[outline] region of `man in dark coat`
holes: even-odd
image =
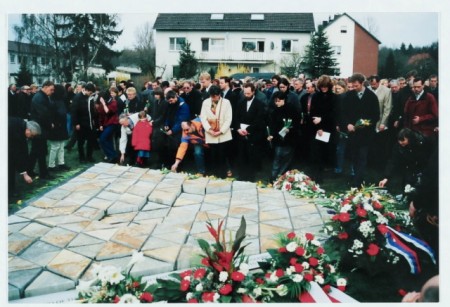
[[[32,101],[31,90],[29,86],[25,85],[21,87],[21,91],[17,94],[17,104],[16,115],[13,115],[24,119],[29,119],[30,115],[31,101]]]
[[[351,159],[354,170],[354,175],[351,183],[352,187],[359,187],[363,184],[369,150],[369,147],[375,135],[375,125],[378,121],[380,117],[380,113],[378,99],[375,93],[365,88],[363,84],[365,80],[365,76],[356,72],[349,80],[353,85],[353,90],[349,92],[345,98],[343,113],[343,119],[346,124],[350,144]]]
[[[37,138],[33,138],[29,161],[29,174],[32,176],[34,167],[37,161],[39,168],[39,175],[41,179],[54,179],[48,172],[46,161],[46,156],[48,152],[47,147],[47,141],[50,130],[55,126],[53,125],[50,107],[50,96],[54,93],[55,87],[54,83],[51,81],[45,81],[42,86],[42,89],[40,90],[33,96],[30,111],[30,119],[37,122],[40,126],[42,132],[41,136]]]
[[[95,128],[96,116],[95,103],[90,97],[95,91],[95,86],[89,82],[81,92],[76,94],[73,99],[73,102],[71,107],[72,123],[74,125],[77,136],[78,150],[79,158],[80,162],[87,162],[85,161],[94,162],[92,155],[95,142],[96,142],[96,126]],[[84,144],[87,140],[86,151],[86,155],[84,152]]]
[[[41,134],[41,130],[39,124],[34,121],[30,121],[26,122],[22,119],[17,117],[9,117],[8,120],[8,187],[9,197],[10,197],[17,193],[15,180],[16,172],[20,173],[26,183],[32,183],[33,181],[27,171],[28,151],[27,138],[31,139]]]
[[[200,113],[202,105],[203,100],[201,92],[195,88],[193,86],[192,82],[188,81],[184,81],[182,89],[183,89],[183,94],[180,95],[189,106],[190,112],[190,118],[191,120],[197,117]]]
[[[261,145],[267,134],[265,123],[266,116],[263,103],[255,97],[255,86],[251,83],[246,83],[244,86],[244,99],[239,102],[236,108],[236,112],[234,128],[237,131],[239,179],[244,180],[253,181],[256,173],[261,168]]]

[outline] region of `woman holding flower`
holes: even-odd
[[[300,122],[300,113],[294,104],[288,102],[286,93],[278,91],[273,94],[275,109],[270,113],[268,123],[268,140],[272,145],[274,149],[274,156],[271,177],[271,181],[274,181],[279,176],[287,171],[294,155],[294,147],[297,140]]]

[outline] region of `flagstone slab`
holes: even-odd
[[[103,247],[97,255],[96,258],[98,260],[103,260],[117,258],[128,256],[132,254],[133,249],[130,248],[121,244],[120,244],[113,242],[106,242]]]
[[[166,217],[170,209],[166,208],[168,209],[163,209],[147,211],[142,211],[138,213],[137,214],[133,221],[137,221],[144,220],[153,219],[157,218]]]
[[[45,197],[40,197],[40,198],[34,201],[30,202],[30,205],[36,207],[45,209],[54,207],[55,205],[60,199],[56,199]],[[70,195],[70,191],[66,191],[69,193]]]
[[[172,246],[173,244],[173,242],[171,242],[162,238],[151,236],[145,243],[142,247],[141,250],[142,251],[158,249],[160,248]]]
[[[154,259],[160,260],[165,262],[174,264],[178,257],[179,252],[181,247],[181,245],[176,245],[172,244],[171,246],[159,248],[158,249],[146,250],[144,251],[144,255]]]
[[[232,217],[239,217],[243,216],[247,219],[252,220],[257,220],[259,219],[258,212],[257,208],[251,205],[248,205],[244,206],[230,206],[229,212],[228,215]]]
[[[198,265],[200,256],[196,256],[202,253],[202,250],[199,248],[197,243],[195,241],[195,245],[183,245],[181,249],[180,248],[179,256],[176,263],[176,268],[180,270],[181,269],[186,269],[194,267],[196,265]]]
[[[80,208],[75,212],[73,214],[76,216],[78,216],[86,218],[92,220],[99,220],[103,218],[106,214],[105,211],[100,209],[84,206]]]
[[[261,251],[262,252],[266,251],[268,249],[278,248],[278,246],[274,239],[274,236],[272,235],[270,236],[262,236],[259,238]]]
[[[131,167],[126,171],[129,172],[139,174],[143,174],[147,172],[148,170],[145,168],[135,167]]]
[[[286,225],[286,227],[277,226],[271,225],[269,225],[265,223],[261,223],[260,226],[260,236],[266,236],[271,235],[271,236],[284,232],[288,232],[292,229],[290,225]]]
[[[107,191],[121,194],[128,190],[136,181],[137,180],[123,179],[117,179],[104,189]]]
[[[52,293],[59,292],[75,288],[75,283],[74,281],[57,275],[50,272],[43,271],[24,291],[25,297],[29,297],[47,294]]]
[[[33,206],[28,206],[16,212],[15,215],[28,219],[33,220],[43,212],[44,212],[44,209],[35,207]]]
[[[255,203],[259,202],[258,201],[258,196],[256,192],[249,192],[242,190],[243,191],[238,191],[234,192],[231,198],[231,201],[245,201]]]
[[[169,213],[166,218],[170,218],[174,219],[179,218],[181,222],[182,221],[185,222],[194,220],[199,210],[201,205],[199,204],[191,204],[193,205],[188,205],[180,207],[175,207],[171,208]]]
[[[153,237],[164,239],[173,243],[180,244],[181,244],[185,243],[187,235],[187,233],[181,230],[174,230],[173,232],[164,234],[154,234]]]
[[[135,277],[140,276],[145,276],[162,273],[173,271],[175,269],[173,263],[169,263],[161,261],[147,257],[144,257],[144,259],[133,266],[131,271],[131,275]]]
[[[98,175],[98,173],[88,171],[86,172],[85,172],[78,176],[79,178],[83,178],[92,179],[97,177]]]
[[[72,206],[57,207],[46,209],[35,218],[40,218],[52,217],[57,216],[70,215],[81,207],[81,205],[76,205]]]
[[[260,211],[259,216],[259,220],[263,222],[265,221],[276,220],[285,219],[289,219],[290,217],[289,211],[286,209],[277,209],[279,210],[265,211]]]
[[[188,175],[184,173],[181,173],[171,172],[167,174],[166,174],[164,179],[177,179],[182,181],[189,177],[188,176]]]
[[[86,221],[88,220],[74,223],[62,224],[57,226],[59,227],[73,231],[78,233],[83,231],[85,228],[91,224],[91,221]]]
[[[162,223],[164,219],[165,218],[161,217],[152,219],[154,218],[139,220],[135,220],[135,218],[131,224],[147,225],[151,226],[155,225],[155,226]]]
[[[227,216],[228,212],[228,209],[224,208],[220,208],[220,209],[204,211],[199,211],[196,216],[195,220],[197,221],[201,221],[205,222],[209,220],[214,221],[212,220],[223,219]],[[203,205],[201,208],[203,209]]]
[[[102,267],[113,266],[122,270],[127,266],[131,259],[131,256],[127,256],[127,257],[97,261],[92,261],[89,267],[88,268],[80,278],[80,280],[86,281],[91,280],[95,278],[94,273],[96,267],[100,265]]]
[[[139,211],[140,204],[124,203],[126,202],[120,201],[119,200],[115,202],[108,208],[106,213],[109,215],[112,214],[118,214],[131,212],[135,212]],[[142,201],[145,202],[145,201],[146,200]]]
[[[219,193],[230,192],[232,187],[232,183],[231,181],[221,180],[210,180],[207,185],[206,188],[206,194],[214,194]]]
[[[228,208],[224,206],[213,204],[206,203],[202,203],[201,207],[200,208],[201,211],[210,211],[222,209],[228,210]]]
[[[138,181],[129,188],[126,192],[134,195],[143,197],[147,198],[150,193],[155,189],[156,185],[155,183],[140,181]]]
[[[96,244],[80,246],[68,247],[65,248],[73,252],[84,256],[91,259],[95,259],[96,256],[103,247],[105,243],[100,243]]]
[[[41,241],[37,241],[27,248],[24,252],[20,254],[20,257],[27,260],[35,263],[41,266],[45,266],[57,255],[58,255],[61,250],[61,248],[55,246]]]
[[[98,209],[104,211],[106,211],[114,202],[114,201],[120,197],[120,194],[116,199],[112,200],[108,200],[96,197],[88,201],[84,206],[87,207]]]
[[[36,239],[22,234],[20,233],[14,233],[8,236],[8,252],[14,255],[18,255],[19,254],[33,243]]]
[[[43,237],[42,235],[41,240],[48,243],[62,248],[66,246],[71,240],[77,236],[77,233],[75,232],[64,229],[62,228],[56,227],[47,232]]]
[[[181,188],[177,187],[176,187],[168,189],[163,190],[159,190],[157,187],[148,197],[148,201],[168,205],[168,206],[172,206],[176,200],[177,198],[181,193]]]
[[[152,235],[157,235],[170,233],[174,231],[180,231],[188,234],[191,228],[191,223],[187,223],[183,220],[175,219],[177,220],[171,220],[165,219],[164,222],[156,226],[152,233]]]
[[[295,217],[300,216],[306,214],[318,213],[317,207],[313,204],[302,204],[304,205],[294,207],[290,207],[289,210],[292,217]]]
[[[43,271],[42,267],[27,270],[23,270],[11,272],[8,275],[8,283],[13,286],[19,289],[20,292],[23,292],[28,285]]]
[[[163,188],[163,186],[167,185],[181,187],[185,179],[183,178],[171,178],[167,176],[158,184],[157,188]]]
[[[139,207],[140,210],[146,202],[146,197],[143,197],[128,193],[124,193],[119,197],[118,201],[121,201],[125,203],[133,204]]]
[[[118,228],[127,226],[129,223],[128,221],[124,222],[117,222],[117,221],[113,219],[109,220],[111,222],[108,222],[108,220],[103,219],[99,221],[93,221],[85,228],[85,232],[97,230],[109,229],[114,228]]]
[[[124,223],[128,223],[134,219],[137,214],[137,212],[126,212],[128,213],[109,214],[104,218],[101,221],[101,222],[111,224]]]
[[[245,253],[247,256],[259,254],[261,253],[260,242],[259,236],[254,238],[247,238],[242,242],[241,246],[247,245],[245,248]]]
[[[88,267],[92,260],[86,257],[68,250],[64,249],[50,261],[46,267],[49,270],[57,274],[61,275],[74,281],[78,280],[82,272]]]
[[[12,259],[8,260],[8,271],[9,273],[17,271],[32,270],[30,269],[42,268],[38,264],[34,263],[22,258],[18,257],[12,257]]]
[[[58,200],[60,200],[64,198],[70,194],[70,191],[63,189],[57,188],[53,190],[45,194],[44,193],[44,197],[51,199]]]
[[[27,236],[31,238],[38,238],[44,235],[52,229],[53,228],[37,223],[34,222],[29,224],[21,230],[19,232],[22,234]]]
[[[256,189],[257,186],[256,183],[244,181],[233,181],[232,186],[232,190],[233,192],[243,190],[248,191],[246,190],[251,190]]]
[[[196,179],[192,179],[186,180],[184,181],[182,186],[183,190],[183,192],[191,194],[204,195],[206,194],[206,187],[210,179],[206,178],[198,178]]]
[[[13,233],[18,232],[26,226],[30,224],[30,222],[24,222],[20,223],[10,224],[8,226],[8,235],[12,234]]]
[[[117,228],[112,228],[99,230],[87,231],[84,233],[90,236],[94,237],[101,240],[108,241],[112,238],[114,234],[118,231],[119,227],[115,227]]]
[[[100,191],[101,190],[96,188],[94,192],[90,194],[88,193],[79,192],[79,190],[76,191],[78,192],[72,192],[70,195],[70,200],[78,204],[82,205],[84,204]]]
[[[122,192],[108,191],[104,190],[95,196],[97,198],[103,199],[111,201],[116,201],[120,196]]]
[[[258,206],[259,206],[259,210],[264,212],[267,211],[278,210],[282,209],[287,210],[288,208],[285,203],[284,201],[280,200],[277,201],[273,200],[270,200],[266,201],[259,201]]]
[[[8,224],[10,225],[18,223],[29,222],[30,222],[30,219],[21,217],[17,215],[12,215],[8,216]]]
[[[320,215],[321,214],[316,213],[314,214],[309,214],[299,215],[292,219],[292,221],[294,229],[302,229],[309,228],[315,226],[323,226],[323,221]]]
[[[149,170],[147,173],[143,174],[140,178],[140,180],[148,182],[156,183],[157,185],[161,180],[162,182],[163,178],[167,175],[165,175],[158,171],[155,172],[154,170]]]
[[[91,245],[104,243],[105,241],[101,239],[94,237],[88,235],[84,233],[80,233],[66,246],[71,247],[75,247],[86,246]]]
[[[225,192],[223,193],[209,194],[205,195],[203,202],[205,203],[221,205],[227,206],[230,204],[231,192]]]
[[[128,179],[137,180],[141,177],[143,173],[130,172],[128,171],[126,172],[124,172],[120,177],[124,179]]]
[[[282,191],[280,190],[264,188],[258,188],[257,190],[259,199],[261,200],[274,199],[284,199],[284,195]]]
[[[292,231],[294,227],[290,218],[284,218],[286,219],[270,220],[264,221],[264,224],[289,229],[289,231]]]
[[[87,219],[79,216],[71,215],[64,215],[62,216],[55,216],[51,217],[37,218],[36,221],[40,223],[44,224],[48,226],[53,226],[51,227],[57,226],[61,224],[69,224],[81,222],[86,221],[90,221]]]
[[[153,230],[154,226],[152,228],[147,225],[141,225],[133,224],[135,225],[130,225],[126,227],[121,228],[112,236],[110,240],[117,243],[127,246],[134,249],[139,250],[145,242]]]
[[[145,207],[142,207],[141,211],[147,211],[163,209],[167,209],[169,206],[166,205],[153,202],[148,202],[143,206]]]
[[[173,206],[176,207],[194,204],[198,204],[203,202],[204,196],[202,195],[193,194],[185,193],[181,193],[177,199]]]
[[[20,299],[20,290],[16,287],[9,284],[8,285],[8,300],[10,301]]]

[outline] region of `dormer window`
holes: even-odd
[[[264,20],[264,14],[251,14],[251,20]]]
[[[339,32],[343,33],[347,33],[347,26],[343,25],[345,26],[341,26],[341,31]]]
[[[222,14],[214,13],[216,14],[211,14],[211,20],[223,20],[224,16],[223,12]]]

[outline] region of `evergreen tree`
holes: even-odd
[[[195,57],[195,51],[190,50],[190,43],[186,41],[186,44],[184,44],[182,49],[180,53],[178,78],[184,78],[188,79],[194,77],[197,73],[198,65],[198,61]]]
[[[384,69],[382,76],[382,77],[387,78],[396,78],[398,74],[398,71],[394,54],[392,50],[391,49],[386,58]]]
[[[405,43],[402,42],[400,49],[400,51],[404,54],[406,54],[407,53],[406,48],[406,47]]]
[[[323,27],[319,27],[318,31],[311,35],[310,42],[306,49],[305,56],[305,60],[306,72],[310,74],[313,77],[318,77],[324,74],[329,75],[338,75],[339,71],[336,60],[333,56],[334,52],[331,47],[327,37],[324,31],[323,32]]]
[[[26,85],[29,85],[33,83],[32,76],[33,75],[29,72],[26,64],[25,61],[22,61],[20,65],[19,71],[17,77],[15,77],[16,83],[19,87]]]

